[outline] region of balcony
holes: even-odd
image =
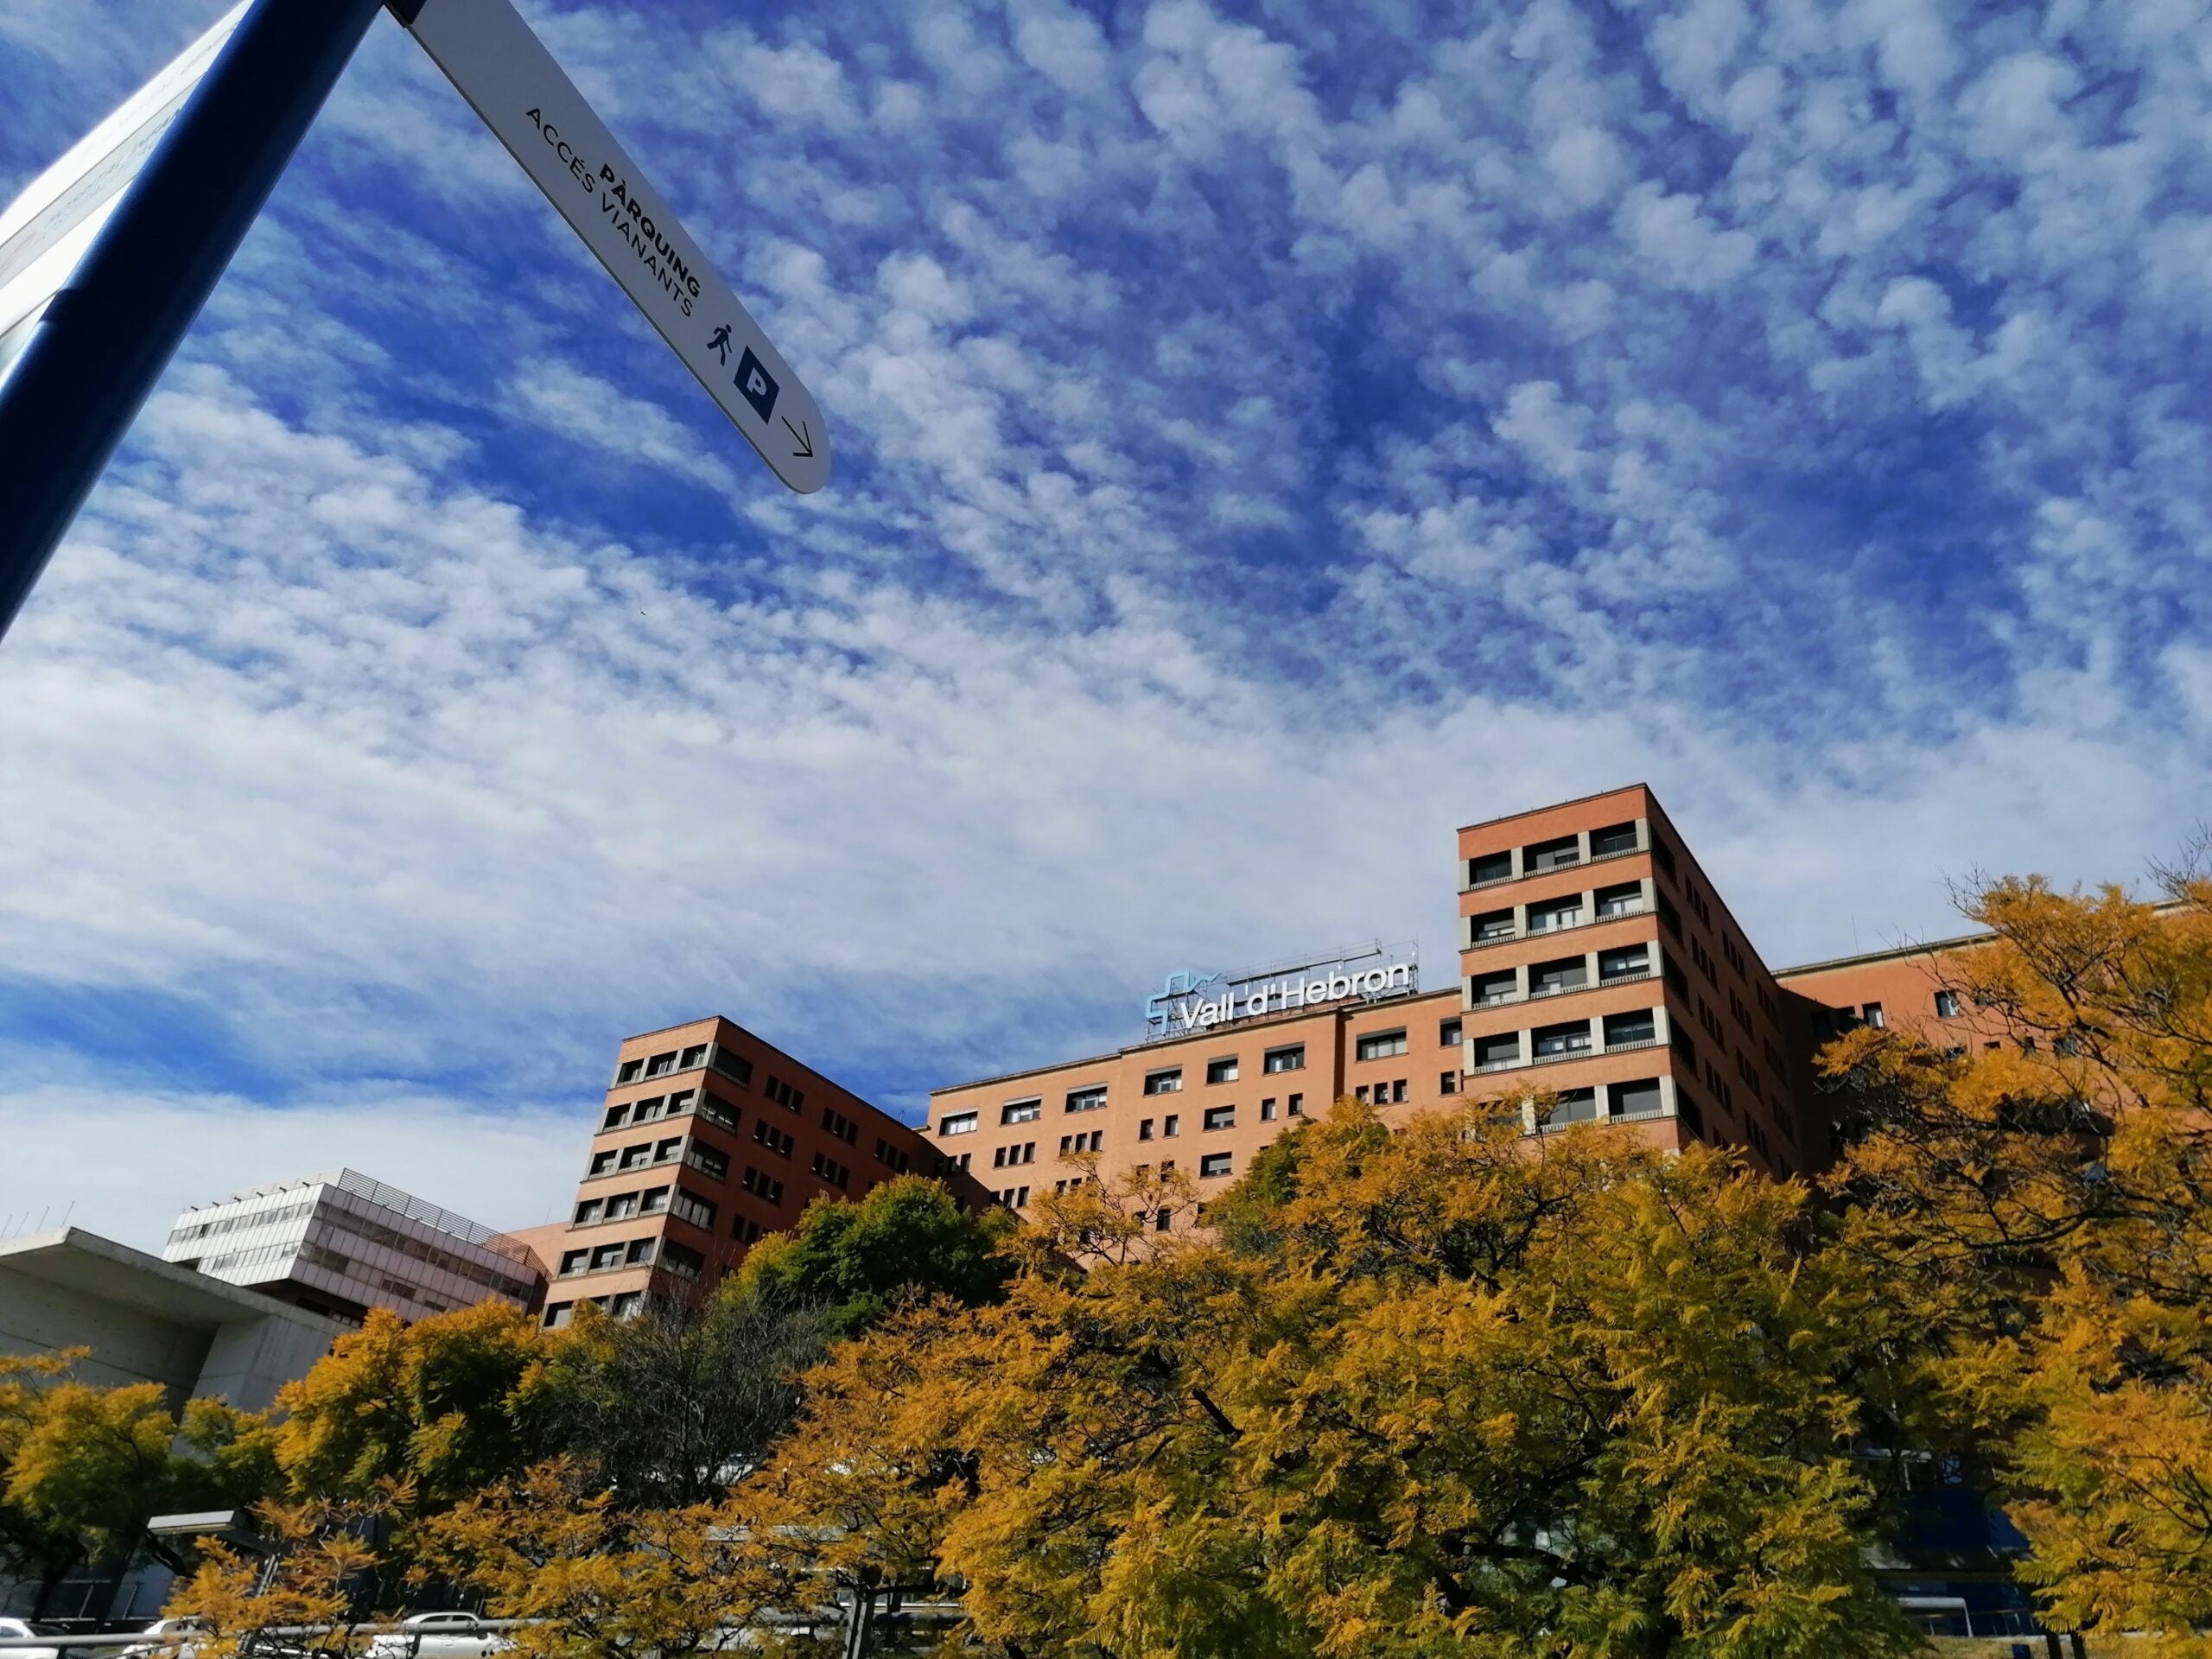
[[[1535,1055],[1529,1064],[1541,1065],[1588,1058],[1599,1051],[1587,1041],[1580,1045]]]
[[[1603,1052],[1609,1054],[1657,1046],[1659,1039],[1655,1035],[1607,1040]]]

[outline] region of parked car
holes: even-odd
[[[164,1659],[171,1655],[175,1659],[195,1659],[198,1646],[190,1641],[162,1643],[147,1641],[134,1643],[121,1649],[122,1659]],[[148,1637],[181,1635],[206,1636],[212,1632],[207,1620],[189,1616],[153,1619],[140,1634]]]
[[[12,1618],[0,1618],[0,1637],[17,1639],[56,1636],[67,1633],[64,1626],[48,1623],[35,1623]],[[6,1650],[11,1659],[60,1659],[60,1649],[54,1647],[30,1647]]]
[[[487,1627],[477,1614],[461,1611],[431,1611],[414,1614],[401,1621],[397,1630],[373,1637],[367,1649],[369,1659],[483,1659],[516,1646],[512,1639]]]

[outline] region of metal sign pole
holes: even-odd
[[[260,0],[244,19],[60,291],[55,295],[0,387],[0,636],[4,636],[63,535],[199,312],[370,25],[384,0]]]

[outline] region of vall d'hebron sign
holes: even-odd
[[[1332,956],[1280,965],[1234,976],[1179,971],[1168,976],[1160,990],[1147,1000],[1147,1030],[1148,1038],[1176,1037],[1198,1033],[1232,1020],[1357,998],[1370,1000],[1411,993],[1418,989],[1418,958],[1410,945],[1400,952],[1386,952],[1379,944]]]

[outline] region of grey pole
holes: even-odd
[[[60,540],[206,301],[365,32],[384,0],[259,0],[227,43],[118,204],[66,287],[54,297],[0,389],[0,637],[4,637]]]

